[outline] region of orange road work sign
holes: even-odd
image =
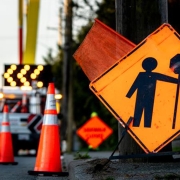
[[[133,120],[128,128],[128,132],[146,153],[157,152],[170,142],[180,134],[179,88],[180,80],[180,35],[168,24],[164,24],[151,34],[129,53],[121,59],[117,61],[114,65],[90,83],[90,88],[93,92],[124,127],[128,121],[132,116]]]
[[[106,125],[98,116],[93,116],[95,117],[90,118],[82,127],[77,130],[77,132],[78,136],[82,138],[85,142],[93,148],[97,148],[103,141],[109,137],[112,133],[113,132],[111,128]]]

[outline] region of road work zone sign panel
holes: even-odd
[[[90,83],[90,88],[93,92],[124,127],[130,118],[134,118],[133,119],[129,126],[128,131],[129,133],[146,153],[157,152],[176,137],[180,134],[180,109],[179,100],[180,68],[180,35],[168,24],[164,24],[139,44],[139,45],[100,76]]]
[[[77,130],[77,134],[89,145],[93,148],[96,148],[105,140],[112,134],[113,130],[102,121],[98,116],[93,116],[95,117],[90,118],[82,127]]]

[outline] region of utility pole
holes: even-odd
[[[127,25],[123,23],[123,18],[126,18],[126,14],[124,12],[124,6],[127,6],[125,1],[121,0],[117,0],[115,1],[116,15],[116,31],[121,34],[124,35],[125,35],[125,29],[127,28],[128,24]],[[124,138],[120,145],[119,146],[119,154],[122,155],[126,154],[127,153],[129,154],[133,152],[141,152],[141,150],[137,144],[128,133],[124,136]],[[118,139],[120,140],[122,133],[124,129],[120,124],[119,122],[118,125]]]
[[[63,96],[62,101],[62,111],[61,111],[63,116],[62,121],[61,132],[62,136],[62,140],[67,140],[67,151],[71,151],[72,149],[72,138],[73,114],[73,99],[72,80],[72,75],[73,77],[72,70],[72,48],[71,50],[72,44],[72,0],[64,0],[64,6],[65,22],[64,37],[63,56],[63,77],[62,92]]]
[[[161,23],[168,23],[168,0],[159,0],[159,4],[161,17]]]
[[[147,11],[149,7],[145,7],[143,3],[148,3],[144,1],[143,1],[139,4],[138,5],[138,1],[130,0],[129,1],[125,0],[116,0],[115,2],[116,14],[116,31],[135,43],[139,43],[144,38],[151,32],[155,29],[156,25],[157,27],[159,26],[163,23],[168,22],[168,0],[160,0],[156,1],[156,0],[151,1],[154,5],[154,7],[158,6],[159,8],[160,19],[156,18],[157,19],[153,19],[153,14],[149,13],[150,18],[148,20],[152,20],[148,22],[147,21],[147,18],[142,15],[144,14],[138,14],[137,10],[136,12],[136,7],[138,7],[143,12]],[[127,133],[119,146],[119,150],[120,154],[126,154],[137,153],[141,153],[142,151],[141,149],[129,134]],[[124,129],[118,122],[118,135],[119,135],[118,139],[120,139]],[[146,26],[149,22],[150,26]],[[143,23],[146,22],[145,24]]]

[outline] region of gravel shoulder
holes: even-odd
[[[122,180],[126,179],[135,180],[158,180],[163,179],[168,180],[166,179],[173,180],[179,180],[180,178],[180,161],[166,162],[147,162],[143,163],[131,162],[121,162],[118,160],[112,160],[105,166],[100,170],[98,170],[97,165],[97,164],[101,167],[109,160],[105,158],[93,158],[95,159],[79,160],[74,160],[69,163],[68,168],[69,174],[69,179],[72,180]]]

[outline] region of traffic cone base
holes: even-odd
[[[60,172],[62,168],[61,169],[60,153],[60,149],[59,149],[55,147],[59,147],[59,139],[58,128],[60,128],[56,125],[50,125],[46,126],[43,126],[41,131],[42,135],[40,138],[39,147],[41,149],[43,148],[44,144],[43,139],[46,139],[46,144],[49,146],[45,148],[44,149],[42,154],[41,151],[38,151],[36,162],[34,170],[37,171],[41,171]],[[53,138],[54,136],[53,141],[49,138],[46,136],[49,136],[50,133]],[[48,160],[51,159],[51,161]],[[56,156],[53,156],[54,155]]]
[[[15,162],[14,161],[13,146],[12,143],[12,136],[10,130],[10,125],[8,117],[8,106],[6,105],[4,106],[3,115],[3,119],[1,124],[0,141],[0,164],[4,164],[5,165],[9,164],[16,165],[19,163]]]
[[[67,176],[70,174],[67,172],[62,172],[62,168],[60,146],[60,136],[58,123],[57,119],[56,102],[54,96],[55,92],[54,85],[53,83],[49,83],[47,94],[46,103],[44,112],[43,123],[41,131],[39,143],[34,171],[28,171],[28,174],[33,175],[55,176]]]
[[[35,166],[34,171],[28,171],[28,174],[31,175],[35,175],[54,176],[67,176],[70,174],[67,172],[62,172],[60,156],[60,149],[57,148],[57,146],[60,146],[59,137],[59,130],[58,132],[59,126],[57,125],[50,125],[46,126],[42,126],[42,128],[41,132],[42,136],[41,135],[38,149],[42,149],[44,145],[44,139],[46,139],[46,145],[47,143],[49,147],[43,149],[43,154],[42,151],[38,151],[36,162]],[[54,136],[53,141],[48,138],[48,137],[50,133],[53,138]],[[51,155],[55,154],[56,156],[54,157]],[[51,162],[47,161],[51,158]],[[46,119],[46,118],[47,117],[43,118]],[[51,163],[52,162],[54,163]]]
[[[14,162],[13,150],[12,148],[11,141],[12,143],[12,138],[10,133],[2,133],[1,136],[1,143],[2,143],[0,147],[1,150],[0,155],[0,162]],[[8,146],[8,152],[10,153],[6,154],[7,148]]]

